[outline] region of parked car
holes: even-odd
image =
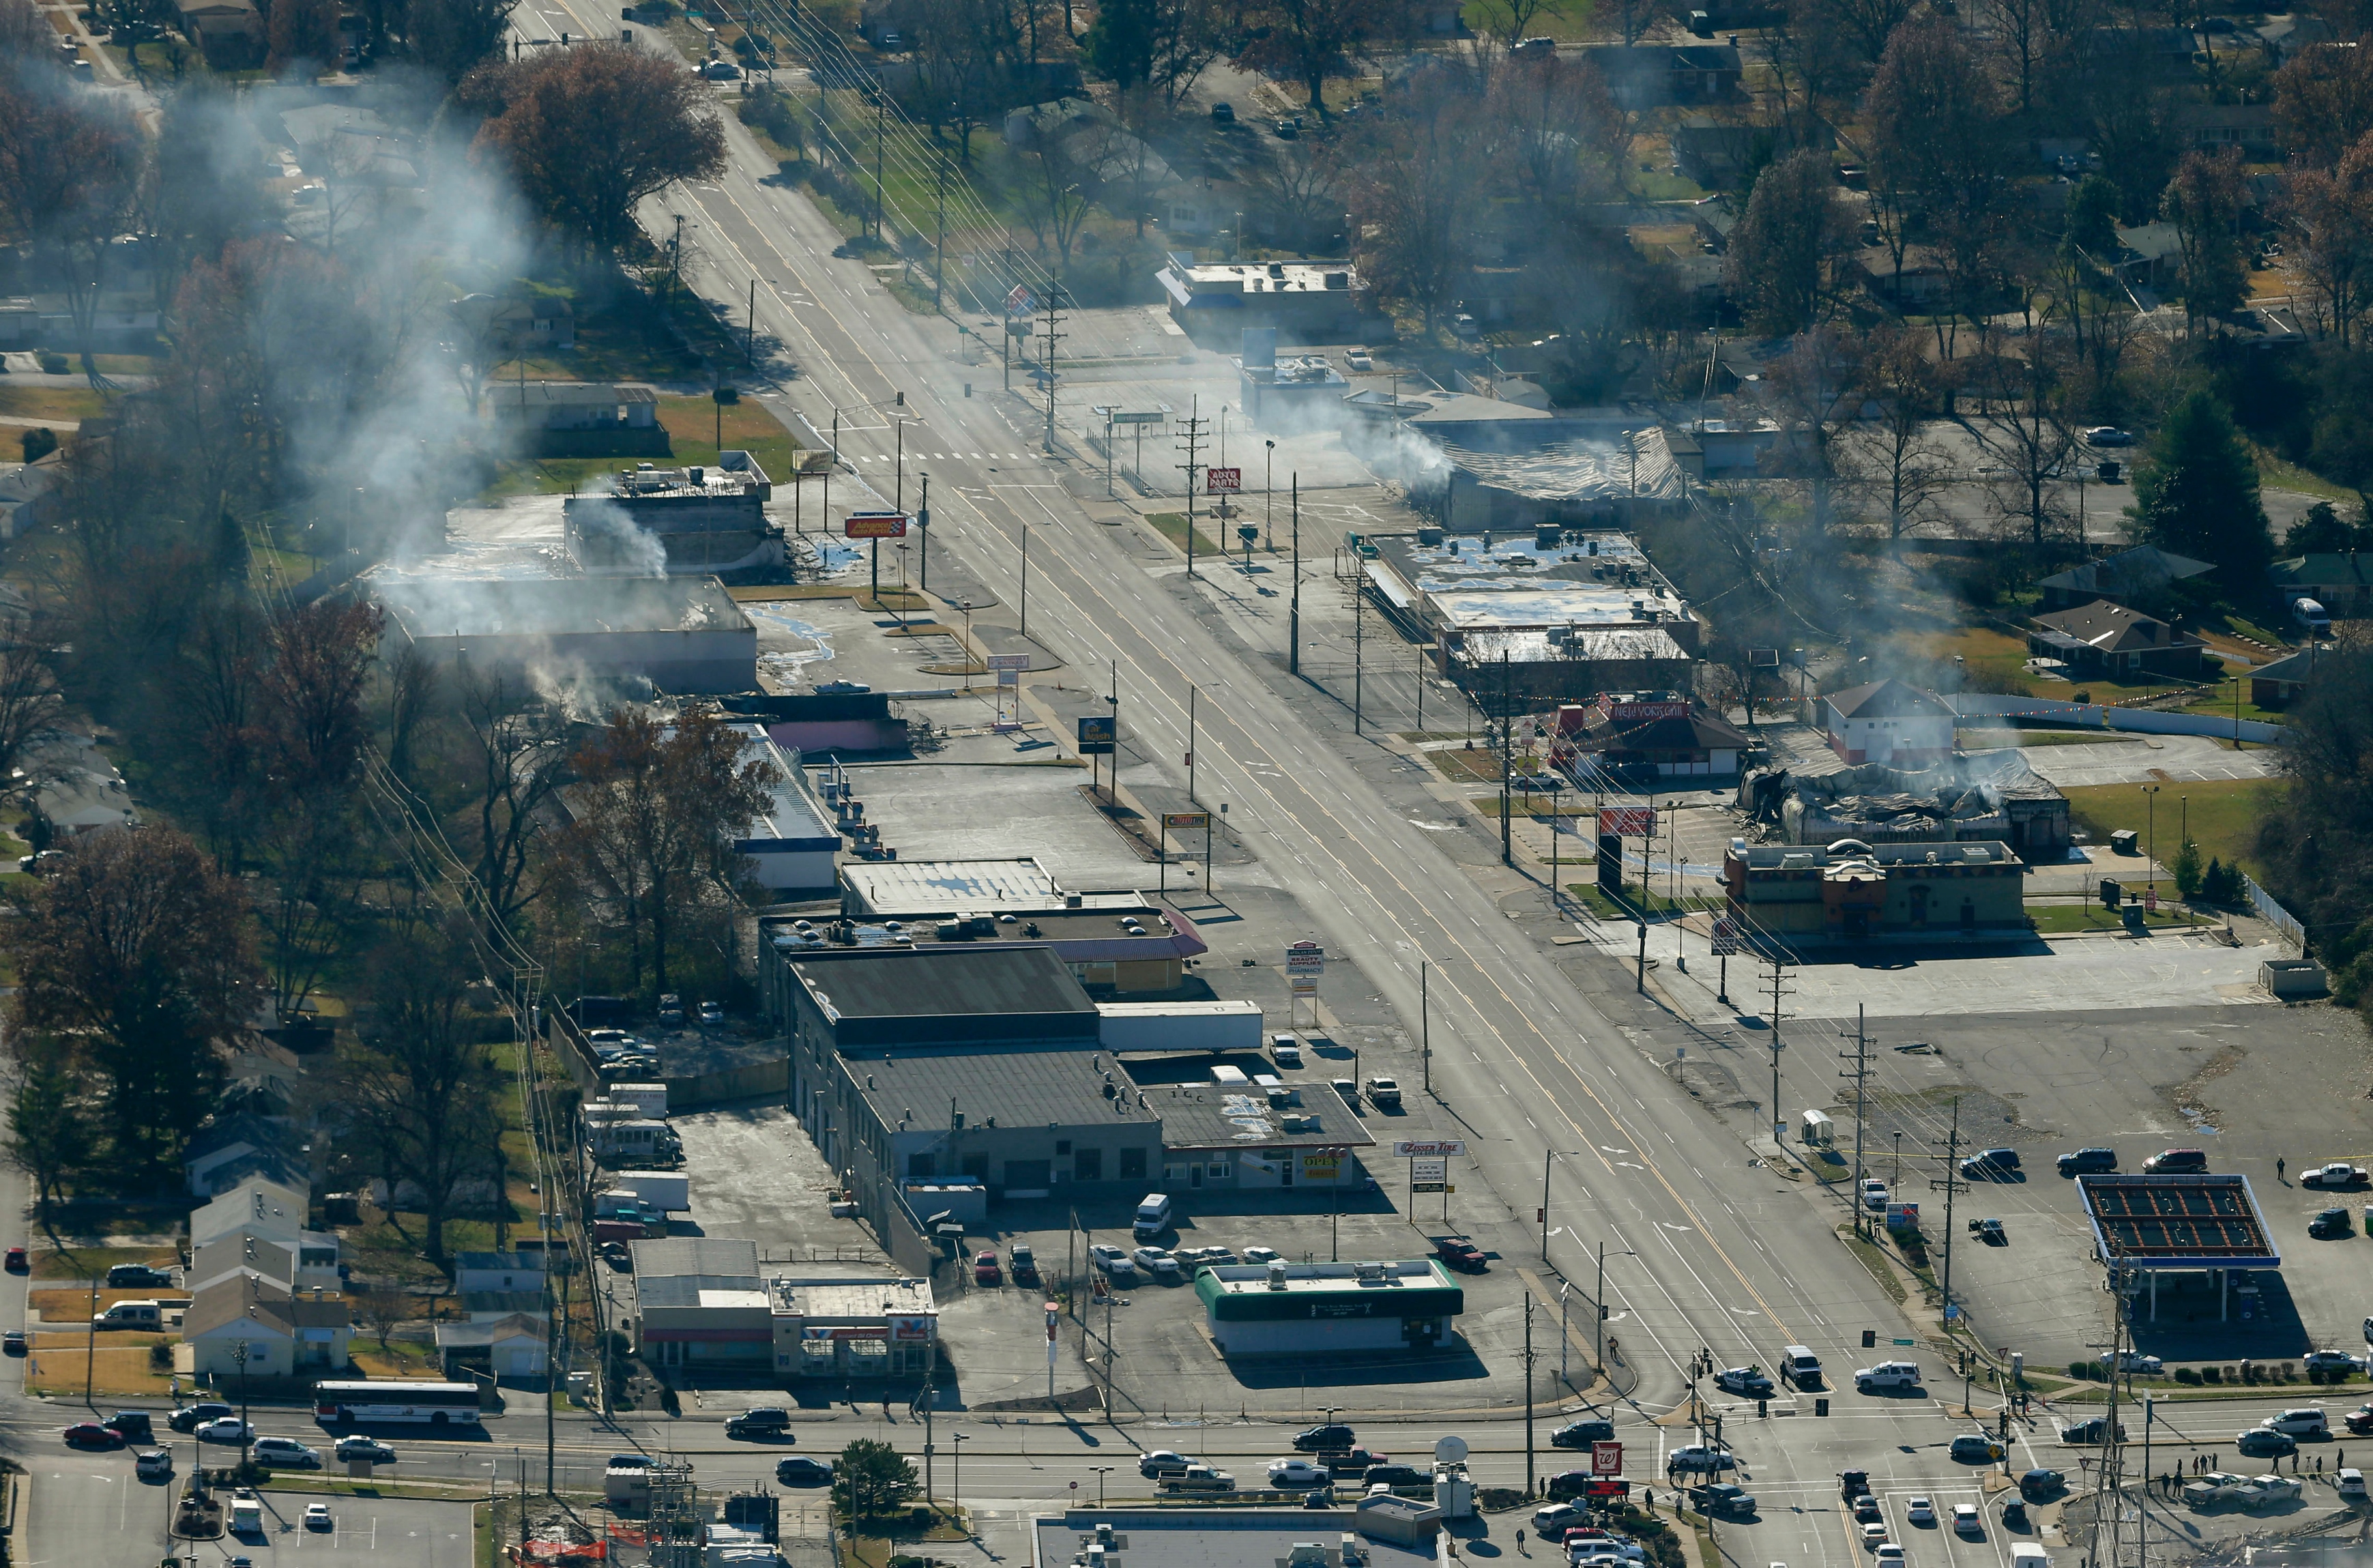
[[[2239,1499],[2245,1507],[2252,1508],[2274,1505],[2297,1499],[2303,1490],[2303,1483],[2297,1478],[2268,1474],[2250,1479]]]
[[[2351,1233],[2351,1222],[2349,1211],[2344,1206],[2322,1209],[2311,1218],[2308,1226],[2308,1233],[2312,1238],[2325,1239],[2348,1236]]]
[[[1349,351],[1346,356],[1347,368],[1356,371],[1368,371],[1374,369],[1372,356],[1364,348],[1355,348]]]
[[[10,1329],[0,1333],[0,1351],[8,1355],[26,1355],[29,1351],[29,1341],[24,1330]]]
[[[258,1463],[284,1468],[320,1469],[322,1462],[320,1451],[292,1438],[265,1436],[257,1438],[251,1448],[251,1456]]]
[[[1586,1525],[1589,1517],[1588,1511],[1569,1502],[1558,1502],[1535,1510],[1531,1516],[1531,1526],[1543,1540],[1562,1540],[1568,1532]]]
[[[205,1423],[235,1415],[235,1408],[224,1401],[195,1401],[179,1408],[169,1416],[168,1424],[173,1430],[183,1433],[194,1433]]]
[[[1242,1258],[1246,1265],[1265,1266],[1268,1263],[1281,1260],[1281,1255],[1274,1249],[1260,1246],[1250,1246],[1242,1249]]]
[[[248,1423],[232,1415],[205,1422],[195,1428],[195,1436],[199,1442],[235,1445],[242,1445],[252,1439],[253,1433]]]
[[[302,1516],[302,1527],[309,1531],[328,1531],[334,1529],[334,1523],[330,1506],[326,1504],[318,1502],[306,1505]]]
[[[724,1021],[724,1012],[720,1004],[714,1001],[702,1001],[698,1008],[698,1021],[705,1025],[721,1024]]]
[[[1213,102],[1210,109],[1210,117],[1214,122],[1224,124],[1234,123],[1236,117],[1235,112],[1232,104],[1223,100]]]
[[[2306,1370],[2347,1373],[2362,1370],[2367,1359],[2336,1350],[2317,1350],[2308,1352],[2301,1360]]]
[[[1163,1450],[1141,1453],[1139,1459],[1139,1469],[1141,1475],[1151,1480],[1182,1473],[1194,1462],[1187,1457],[1175,1451]]]
[[[2162,1358],[2132,1351],[2120,1353],[2117,1359],[2117,1369],[2132,1374],[2156,1375],[2164,1373],[2165,1365]],[[2105,1366],[2110,1364],[2110,1358],[2106,1354],[2097,1359]]]
[[[64,1430],[64,1441],[69,1446],[83,1446],[111,1449],[123,1446],[125,1441],[120,1433],[96,1422],[86,1422],[73,1424]]]
[[[1292,1440],[1293,1449],[1304,1453],[1320,1453],[1348,1449],[1354,1445],[1356,1438],[1355,1431],[1350,1425],[1338,1422],[1316,1425],[1296,1434]]]
[[[2344,1162],[2332,1162],[2304,1172],[2299,1178],[2300,1186],[2307,1188],[2351,1188],[2365,1184],[2367,1179],[2367,1169],[2352,1165]]]
[[[2059,1156],[2057,1162],[2058,1172],[2064,1176],[2085,1174],[2111,1174],[2117,1170],[2118,1163],[2116,1153],[2112,1149],[2096,1147],[2077,1150]]]
[[[985,1286],[999,1286],[1003,1282],[1000,1266],[997,1253],[992,1249],[984,1249],[975,1257],[973,1270],[975,1284]]]
[[[390,1445],[378,1439],[358,1435],[350,1435],[338,1440],[333,1448],[334,1457],[341,1461],[368,1460],[376,1463],[392,1463],[397,1461],[397,1451]]]
[[[2144,1174],[2205,1174],[2208,1169],[2208,1159],[2204,1151],[2194,1149],[2168,1149],[2144,1161]]]
[[[2187,1505],[2195,1508],[2204,1508],[2238,1499],[2249,1484],[2249,1478],[2229,1472],[2211,1472],[2202,1476],[2182,1487],[2181,1497]]]
[[[1751,1365],[1720,1370],[1713,1375],[1713,1381],[1717,1388],[1747,1398],[1766,1398],[1772,1397],[1776,1390],[1772,1379],[1759,1368]]]
[[[1449,1267],[1467,1272],[1480,1273],[1486,1271],[1488,1263],[1485,1254],[1467,1237],[1462,1235],[1449,1235],[1433,1238],[1435,1255]]]
[[[614,1270],[621,1271],[631,1271],[633,1262],[631,1251],[625,1243],[618,1240],[602,1244],[600,1249],[600,1255]]]
[[[2363,1435],[2373,1433],[2373,1403],[2368,1403],[2343,1417],[2345,1429],[2352,1434]]]
[[[1965,1178],[2000,1181],[2008,1180],[2020,1172],[2020,1159],[2016,1151],[2008,1147],[1985,1150],[1962,1160],[1959,1169]]]
[[[792,1456],[778,1460],[775,1468],[776,1481],[782,1485],[828,1485],[832,1479],[832,1467],[828,1462],[802,1456]]]
[[[7,1248],[6,1256],[6,1269],[11,1272],[29,1272],[29,1251],[24,1246],[14,1246]]]
[[[1133,1284],[1137,1277],[1136,1266],[1127,1252],[1117,1246],[1107,1244],[1094,1244],[1090,1248],[1093,1267],[1104,1272],[1115,1285]]]
[[[1702,1512],[1738,1515],[1753,1514],[1756,1510],[1756,1500],[1741,1488],[1732,1483],[1711,1483],[1691,1489],[1691,1495]]]
[[[111,1265],[108,1271],[105,1281],[109,1288],[170,1287],[174,1281],[171,1270],[135,1263]]]
[[[1009,1263],[1013,1281],[1017,1286],[1035,1287],[1041,1283],[1035,1259],[1035,1251],[1029,1243],[1014,1243],[1009,1248]]]
[[[1280,139],[1297,139],[1301,132],[1300,116],[1290,116],[1278,119],[1274,123],[1274,134]]]
[[[2297,1453],[2297,1441],[2288,1433],[2266,1427],[2246,1429],[2236,1434],[2236,1445],[2241,1454],[2248,1457],[2279,1457]]]
[[[1554,1429],[1548,1437],[1551,1446],[1564,1448],[1585,1448],[1597,1442],[1611,1442],[1616,1440],[1616,1430],[1612,1422],[1602,1420],[1580,1420]]]
[[[1131,1258],[1139,1269],[1159,1282],[1178,1283],[1184,1275],[1178,1259],[1166,1249],[1159,1246],[1147,1246],[1135,1248]]]
[[[1863,1203],[1865,1209],[1875,1211],[1884,1211],[1890,1196],[1887,1182],[1876,1178],[1864,1179],[1862,1191]]]
[[[2133,445],[2134,439],[2132,434],[2119,427],[2105,426],[2087,428],[2083,437],[2087,444],[2098,448],[2115,448]]]

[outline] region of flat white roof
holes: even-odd
[[[871,911],[894,916],[1023,908],[1058,908],[1064,907],[1064,890],[1035,856],[1004,859],[845,862],[838,871],[844,885]]]

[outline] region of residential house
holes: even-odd
[[[2329,663],[2333,652],[2329,647],[2311,644],[2309,648],[2248,672],[2249,700],[2260,709],[2282,709],[2303,695],[2317,673],[2319,663]]]
[[[544,1292],[540,1282],[535,1288],[516,1290],[479,1290],[459,1293],[466,1320],[475,1323],[492,1322],[511,1316],[541,1316],[545,1309]]]
[[[2213,565],[2151,546],[2139,546],[2046,577],[2040,582],[2044,610],[2065,609],[2103,598],[2141,609],[2158,609],[2175,582],[2197,577],[2214,569]]]
[[[191,1194],[209,1199],[251,1176],[261,1176],[291,1190],[310,1189],[311,1173],[298,1153],[304,1136],[286,1125],[253,1115],[239,1115],[215,1121],[197,1134],[183,1163]]]
[[[539,296],[532,298],[511,298],[499,301],[491,314],[491,324],[504,342],[515,350],[525,347],[568,349],[575,345],[574,310],[567,299]]]
[[[2116,678],[2133,678],[2150,674],[2192,679],[2201,675],[2204,643],[2197,637],[2134,609],[2103,599],[2068,609],[2040,614],[2031,618],[2028,644],[2034,656],[2060,660],[2072,676],[2099,674]]]
[[[1234,229],[1257,194],[1240,181],[1197,175],[1151,189],[1147,205],[1155,221],[1175,235],[1203,237]]]
[[[2317,601],[2333,619],[2373,616],[2373,557],[2353,552],[2309,555],[2273,563],[2268,570],[2273,589],[2285,605],[2295,598],[2305,597]]]
[[[1740,95],[1741,63],[1738,50],[1734,45],[1707,43],[1677,47],[1653,44],[1589,46],[1582,51],[1583,57],[1597,70],[1619,105],[1630,111],[1674,105],[1731,102]]]
[[[456,1255],[453,1282],[456,1292],[542,1292],[545,1282],[544,1261],[542,1256],[513,1252],[466,1252]]]
[[[1917,767],[1952,755],[1957,716],[1936,695],[1891,677],[1828,695],[1820,700],[1826,742],[1847,764],[1881,763],[1898,766]]]
[[[245,1272],[277,1284],[284,1290],[294,1291],[297,1282],[298,1255],[296,1248],[241,1232],[224,1236],[196,1249],[183,1275],[183,1288],[193,1293]]]
[[[242,1231],[294,1246],[304,1232],[310,1202],[309,1191],[251,1176],[192,1212],[189,1236],[193,1248],[228,1235]]]
[[[0,463],[0,541],[12,539],[41,525],[58,510],[65,472],[64,454],[61,450],[30,463]],[[10,341],[5,336],[6,302],[0,300],[0,342]]]
[[[498,416],[544,431],[649,430],[657,427],[658,389],[649,384],[528,380],[488,388],[488,399]]]
[[[2274,156],[2278,148],[2271,103],[2185,105],[2177,114],[2177,130],[2186,145],[2209,152],[2239,147],[2245,158],[2253,159]]]
[[[481,1322],[439,1323],[434,1333],[444,1375],[450,1381],[464,1381],[473,1375],[497,1378],[542,1378],[547,1373],[547,1323],[543,1317],[515,1314]]]
[[[2270,67],[2278,68],[2304,49],[2333,41],[2334,33],[2328,20],[2310,14],[2274,15],[2253,29],[2253,35],[2267,56]]]
[[[182,34],[196,48],[211,69],[221,71],[247,69],[262,64],[265,53],[266,30],[263,17],[252,0],[174,0]]]
[[[1693,116],[1670,133],[1669,143],[1676,170],[1684,176],[1709,191],[1735,186],[1759,155],[1766,159],[1772,154],[1772,133],[1768,129],[1744,125],[1714,123],[1701,116]]]
[[[1936,247],[1916,244],[1906,247],[1900,266],[1894,251],[1888,246],[1873,244],[1853,252],[1853,262],[1870,295],[1899,308],[1914,309],[1942,298],[1950,289],[1950,277]]]
[[[2115,229],[2121,250],[2111,267],[2118,278],[2129,286],[2157,289],[2170,287],[2179,279],[2181,263],[2180,233],[2173,223],[2156,221],[2132,228],[2119,227]]]
[[[346,1367],[352,1327],[345,1303],[329,1292],[294,1292],[252,1271],[241,1270],[194,1293],[182,1321],[183,1340],[193,1347],[193,1368],[228,1387],[243,1375],[249,1377],[286,1377],[310,1372],[332,1372]]]

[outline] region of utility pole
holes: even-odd
[[[1541,1236],[1540,1248],[1544,1268],[1548,1262],[1549,1187],[1554,1151],[1545,1150],[1544,1154],[1541,1203],[1539,1216]]]
[[[1502,831],[1502,857],[1503,865],[1513,866],[1512,831],[1510,789],[1510,669],[1508,650],[1503,647],[1501,656],[1501,709],[1499,726],[1500,776],[1500,821]]]
[[[1528,1291],[1525,1303],[1525,1346],[1522,1356],[1526,1381],[1526,1495],[1531,1497],[1537,1487],[1535,1444],[1534,1371],[1536,1360],[1532,1333],[1534,1301]]]
[[[754,371],[754,342],[756,278],[754,275],[750,284],[747,335],[745,339],[745,360],[751,369]]]
[[[1363,661],[1364,568],[1360,568],[1352,581],[1355,629],[1354,727],[1355,738],[1362,735]]]
[[[1060,322],[1061,287],[1051,281],[1048,286],[1045,314],[1046,399],[1046,415],[1043,451],[1051,455],[1054,451],[1057,384],[1055,363],[1058,343],[1065,335],[1057,331]]]
[[[1186,423],[1186,462],[1180,465],[1186,475],[1186,526],[1185,538],[1187,573],[1194,576],[1195,504],[1199,453],[1203,422],[1199,415],[1199,395],[1190,402],[1190,417]]]
[[[1430,1009],[1428,1003],[1428,988],[1429,967],[1428,961],[1420,960],[1420,1028],[1422,1091],[1431,1095],[1430,1073]]]
[[[872,233],[877,240],[882,238],[884,208],[884,189],[883,178],[883,154],[887,92],[877,90],[875,99],[876,117],[876,150],[875,166],[876,198],[872,216]]]
[[[1602,1238],[1597,1245],[1596,1275],[1594,1295],[1594,1303],[1596,1317],[1596,1365],[1603,1374],[1606,1367],[1606,1325],[1608,1316],[1604,1295],[1605,1243]]]
[[[933,305],[935,313],[941,309],[942,294],[942,277],[945,229],[945,193],[948,170],[948,160],[944,146],[939,146],[937,189],[937,235],[934,251],[934,284]]]
[[[1772,960],[1771,998],[1770,1021],[1772,1081],[1771,1118],[1775,1144],[1784,1144],[1784,1124],[1780,1106],[1780,1071],[1781,1055],[1783,1046],[1781,1036],[1782,1000],[1784,995],[1793,994],[1793,989],[1783,989],[1784,972],[1783,953],[1775,947]]]
[[[1298,470],[1289,477],[1292,488],[1291,506],[1292,552],[1292,558],[1290,597],[1288,666],[1290,675],[1299,675],[1299,589],[1300,585],[1299,542]]]
[[[1866,1209],[1860,1197],[1864,1177],[1864,1147],[1867,1077],[1869,1071],[1869,1042],[1864,1026],[1863,1007],[1858,1003],[1853,1070],[1840,1074],[1841,1079],[1850,1079],[1854,1084],[1855,1135],[1853,1181],[1855,1223],[1857,1231],[1867,1235]],[[1840,1052],[1843,1059],[1847,1053]]]
[[[921,474],[921,501],[916,519],[919,537],[920,557],[920,580],[918,585],[923,591],[928,592],[928,545],[929,515],[929,474],[926,472]],[[968,649],[965,657],[969,662],[970,655]]]
[[[1959,1097],[1956,1096],[1952,1103],[1947,1139],[1945,1142],[1946,1173],[1941,1181],[1932,1179],[1929,1185],[1932,1191],[1941,1186],[1946,1194],[1945,1235],[1941,1287],[1947,1321],[1954,1319],[1951,1281],[1953,1244],[1953,1213],[1955,1194],[1968,1185],[1958,1179],[1958,1127]]]

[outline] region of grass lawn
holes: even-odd
[[[2358,498],[2358,493],[2287,462],[2255,443],[2248,443],[2261,473],[2262,483],[2270,486],[2309,495],[2337,503],[2355,503]]]
[[[2235,697],[2238,692],[2240,699],[2237,713],[2242,719],[2280,724],[2287,721],[2284,711],[2263,709],[2250,700],[2246,674],[2227,678],[2184,707],[2181,711],[2227,720],[2236,716]]]
[[[2113,914],[2098,903],[2028,903],[2025,908],[2040,934],[2063,934],[2086,931],[2110,931],[2123,929],[2122,911]],[[2218,919],[2179,908],[2170,898],[2163,899],[2159,910],[2145,914],[2145,924],[2152,928],[2219,924]]]
[[[1574,883],[1566,884],[1566,892],[1601,919],[1629,920],[1633,911],[1619,904],[1594,883]],[[1648,913],[1656,917],[1674,917],[1698,911],[1720,909],[1725,906],[1725,900],[1709,897],[1674,898],[1666,895],[1652,893],[1647,901]],[[1627,883],[1625,897],[1634,903],[1641,897],[1636,885]],[[1572,857],[1561,861],[1561,865],[1574,863]]]
[[[173,1247],[121,1247],[95,1246],[73,1250],[33,1251],[31,1273],[35,1279],[87,1281],[94,1277],[103,1277],[107,1269],[118,1263],[140,1263],[167,1268],[180,1262]]]
[[[1185,513],[1172,512],[1147,513],[1145,521],[1151,524],[1169,542],[1183,552],[1186,550],[1186,519]],[[1200,526],[1195,530],[1194,555],[1200,560],[1222,553]]]
[[[99,416],[106,411],[107,398],[87,387],[15,386],[0,383],[0,414],[18,418],[50,419],[71,423]]]
[[[2111,831],[2129,827],[2146,839],[2156,814],[2157,856],[2162,865],[2172,863],[2185,826],[2204,857],[2239,864],[2253,876],[2258,867],[2253,846],[2262,801],[2281,781],[2262,778],[2166,783],[2159,790],[2153,813],[2150,798],[2131,783],[2066,789],[2073,822],[2088,829],[2096,845],[2106,845]]]
[[[1946,661],[1959,656],[1969,674],[1984,686],[2034,696],[2036,689],[2023,668],[2028,655],[2025,640],[1993,627],[1973,626],[1952,632],[1909,635],[1901,639],[1912,651],[1925,658]]]
[[[1457,781],[1496,784],[1499,777],[1499,765],[1496,754],[1487,746],[1479,745],[1474,750],[1439,751],[1429,754],[1429,759],[1445,778]]]
[[[106,1336],[94,1350],[84,1334],[38,1335],[26,1364],[25,1384],[28,1393],[80,1396],[87,1377],[96,1394],[138,1397],[166,1397],[170,1390],[170,1371],[154,1367],[150,1347],[168,1342],[159,1336],[138,1336],[134,1343],[111,1343],[132,1336]]]
[[[664,460],[610,457],[525,459],[503,464],[500,477],[486,494],[491,497],[520,494],[572,494],[602,489],[605,475],[644,460],[665,466],[714,466],[718,460],[720,412],[724,450],[750,451],[771,479],[786,484],[798,461],[799,445],[780,421],[752,399],[720,407],[706,395],[663,395],[659,399],[658,420],[669,432],[672,455]]]
[[[1965,749],[2012,747],[2039,747],[2075,744],[2139,743],[2137,736],[2096,731],[2037,730],[2006,725],[1957,729],[1956,744]]]

